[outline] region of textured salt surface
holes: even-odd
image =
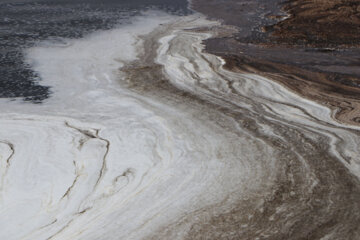
[[[331,111],[325,107],[300,97],[278,84],[256,75],[235,73],[223,69],[224,61],[216,56],[203,53],[202,41],[218,32],[219,23],[206,20],[200,15],[173,17],[152,11],[146,17],[134,19],[132,24],[115,29],[95,33],[79,40],[64,40],[63,44],[43,43],[26,51],[27,61],[42,79],[41,83],[53,87],[54,95],[41,105],[37,105],[1,100],[0,129],[0,219],[0,239],[222,239],[255,239],[267,236],[271,239],[283,239],[287,236],[300,237],[314,233],[338,240],[340,235],[358,237],[359,204],[353,200],[359,198],[359,128],[343,125],[333,120]],[[316,223],[323,224],[334,218],[339,219],[322,235],[317,232]],[[337,212],[341,205],[343,212]]]

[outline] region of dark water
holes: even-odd
[[[30,68],[24,61],[22,49],[30,47],[37,42],[41,40],[50,39],[57,40],[61,38],[80,38],[86,34],[90,33],[97,30],[104,30],[112,28],[117,24],[127,22],[131,16],[140,15],[142,11],[153,9],[157,9],[165,11],[172,14],[180,15],[184,15],[189,13],[187,0],[84,0],[55,0],[33,1],[0,1],[0,98],[18,98],[35,103],[41,103],[41,101],[51,96],[51,91],[50,87],[38,84],[39,77]]]

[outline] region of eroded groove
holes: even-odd
[[[102,178],[105,174],[107,170],[106,162],[107,160],[106,159],[109,152],[110,146],[110,141],[99,136],[99,129],[90,129],[94,131],[94,133],[88,130],[81,129],[71,125],[67,122],[65,122],[65,125],[77,131],[91,139],[98,139],[106,143],[105,145],[106,149],[106,151],[102,159],[102,165],[100,171],[99,176],[94,186],[94,190],[97,187]],[[74,182],[76,182],[77,179],[76,178]]]
[[[0,143],[2,143],[8,145],[8,146],[10,149],[12,153],[10,155],[7,159],[6,161],[7,167],[7,168],[10,167],[12,157],[13,157],[15,153],[15,149],[13,144],[6,141],[0,141]]]
[[[11,163],[11,161],[15,153],[15,148],[13,144],[9,142],[5,141],[0,141],[0,143],[2,143],[8,146],[11,151],[11,153],[8,158],[7,158],[5,162],[6,162],[5,170],[4,171],[1,178],[0,191],[4,188],[5,180],[7,174],[9,170]]]

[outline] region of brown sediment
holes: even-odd
[[[274,240],[307,239],[360,239],[360,195],[359,180],[331,153],[329,139],[326,135],[315,133],[301,125],[284,124],[287,120],[277,121],[269,120],[258,102],[249,99],[257,113],[238,106],[213,101],[195,93],[179,89],[172,85],[163,73],[163,67],[153,62],[159,42],[151,37],[145,40],[146,51],[139,60],[121,70],[126,73],[129,88],[142,94],[175,102],[181,105],[191,106],[197,113],[196,118],[209,117],[223,128],[223,133],[230,132],[236,135],[239,130],[231,125],[232,120],[238,124],[240,129],[275,149],[276,168],[267,170],[276,172],[275,183],[267,185],[270,173],[266,171],[258,178],[254,177],[253,181],[261,181],[262,188],[250,192],[243,196],[225,196],[223,201],[186,214],[176,222],[159,229],[146,239],[270,239]],[[216,48],[218,54],[227,60],[226,67],[231,70],[262,75],[280,81],[285,85],[304,95],[317,98],[316,91],[323,93],[319,101],[336,96],[342,105],[344,96],[353,97],[355,102],[360,98],[353,95],[357,88],[328,79],[328,72],[310,70],[311,63],[306,70],[300,66],[271,61],[265,58],[245,57],[246,48],[241,49],[242,55],[231,55],[222,49]],[[269,134],[261,130],[263,124],[272,129],[273,134]],[[347,69],[347,76],[352,77],[351,69]],[[300,58],[308,59],[304,53]],[[233,188],[234,193],[242,190]],[[209,41],[208,49],[213,47]],[[340,84],[342,88],[334,90]],[[221,43],[219,38],[215,44]],[[234,89],[234,97],[238,94]],[[316,78],[317,82],[309,80]],[[184,236],[178,236],[185,232]],[[318,137],[308,137],[314,135]]]
[[[243,42],[248,42],[284,44],[293,47],[295,44],[301,47],[305,45],[319,48],[359,47],[360,41],[359,37],[360,33],[360,4],[358,0],[290,0],[286,1],[282,0],[257,0],[253,1],[243,0],[212,0],[208,1],[200,0],[193,0],[191,4],[192,8],[207,15],[208,17],[221,20],[224,24],[233,25],[239,27],[238,32],[235,37]]]
[[[269,30],[273,31],[272,35],[279,43],[294,44],[304,44],[319,47],[359,47],[360,41],[360,2],[357,0],[312,0],[308,1],[300,0],[287,1],[283,9],[291,15],[291,17],[268,28]]]
[[[239,31],[230,37],[210,39],[206,43],[206,50],[211,53],[216,54],[224,58],[230,70],[255,73],[279,82],[302,96],[316,101],[330,107],[334,110],[334,117],[338,120],[348,124],[359,125],[360,119],[360,61],[359,57],[360,51],[360,2],[356,0],[337,0],[333,1],[319,0],[306,1],[302,0],[283,1],[279,0],[265,1],[226,1],[214,0],[207,5],[208,1],[194,0],[192,4],[193,8],[212,18],[220,19],[226,24],[231,24],[238,27]]]
[[[298,140],[314,146],[311,151],[299,145],[296,150],[300,152],[306,158],[314,177],[319,183],[313,188],[306,188],[306,179],[303,175],[301,162],[294,156],[289,162],[289,156],[279,160],[284,161],[279,172],[277,185],[270,192],[258,193],[264,201],[260,204],[253,199],[240,201],[236,204],[230,210],[213,214],[206,213],[209,209],[199,211],[198,215],[205,214],[202,221],[194,224],[187,235],[187,239],[265,239],[278,240],[301,239],[356,239],[360,238],[358,225],[360,218],[356,212],[360,210],[357,201],[359,194],[358,181],[346,173],[339,162],[329,156],[327,150],[301,135],[288,134],[289,142]],[[293,136],[299,136],[295,140]],[[278,129],[281,131],[286,129]],[[325,160],[326,164],[321,160]]]
[[[236,135],[237,129],[227,125],[226,118],[232,119],[239,124],[240,128],[277,150],[273,157],[276,158],[277,168],[268,171],[276,171],[276,181],[269,188],[266,184],[267,178],[266,172],[261,178],[252,180],[263,182],[263,188],[251,192],[244,196],[236,198],[230,195],[221,202],[186,214],[174,224],[164,226],[146,239],[173,239],[181,233],[186,232],[182,239],[255,239],[287,240],[298,239],[308,240],[323,239],[360,239],[360,194],[359,181],[331,151],[330,141],[326,134],[316,134],[316,138],[311,137],[315,130],[310,130],[301,125],[288,125],[284,119],[279,122],[269,120],[256,102],[252,102],[257,114],[233,105],[218,105],[213,102],[204,100],[195,94],[177,89],[162,75],[162,67],[152,61],[154,53],[150,53],[134,64],[123,70],[129,78],[129,83],[133,90],[188,104],[201,106],[209,111],[218,112],[216,122],[225,126],[224,133],[228,129]],[[304,97],[317,101],[332,108],[338,121],[356,125],[360,123],[360,78],[358,49],[347,50],[310,48],[304,45],[291,48],[270,43],[271,36],[266,32],[257,35],[259,21],[249,20],[248,23],[255,22],[249,34],[236,33],[232,36],[206,40],[206,50],[225,59],[227,69],[243,73],[254,73],[276,81]],[[233,9],[235,14],[240,14],[235,6],[244,1],[199,1],[194,1],[194,6],[200,3],[217,18],[226,13],[226,9]],[[268,126],[275,133],[270,136],[260,130],[262,125]],[[147,49],[156,49],[156,41],[149,41]],[[228,24],[232,15],[225,15],[223,21]],[[263,1],[248,1],[248,5],[257,6],[254,2],[260,3]],[[336,133],[332,132],[339,142],[343,141]],[[270,11],[262,15],[277,16]],[[280,18],[270,17],[277,20]]]
[[[354,86],[356,84],[360,84],[360,79],[356,77],[357,76],[335,73],[328,73],[324,72],[307,70],[297,66],[280,63],[276,63],[265,60],[257,59],[245,56],[238,56],[225,55],[221,56],[226,60],[226,67],[233,71],[245,73],[254,73],[282,83],[285,86],[301,95],[317,102],[322,103],[334,110],[335,114],[335,118],[345,123],[359,125],[360,107],[360,92],[358,87]]]

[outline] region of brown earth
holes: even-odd
[[[332,108],[335,112],[334,116],[338,120],[349,124],[360,125],[360,111],[360,14],[360,0],[292,0],[288,1],[276,0],[258,0],[254,1],[236,0],[225,1],[221,0],[193,0],[192,8],[212,18],[221,20],[224,24],[236,26],[238,30],[232,37],[209,39],[206,43],[206,50],[211,53],[219,55],[225,59],[228,68],[234,71],[241,71],[255,73],[279,82],[302,96],[316,101]]]
[[[304,44],[319,47],[359,47],[360,39],[360,0],[355,0],[292,0],[285,4],[283,10],[289,13],[291,17],[265,29],[273,31],[273,36],[278,42],[292,45],[293,44]]]

